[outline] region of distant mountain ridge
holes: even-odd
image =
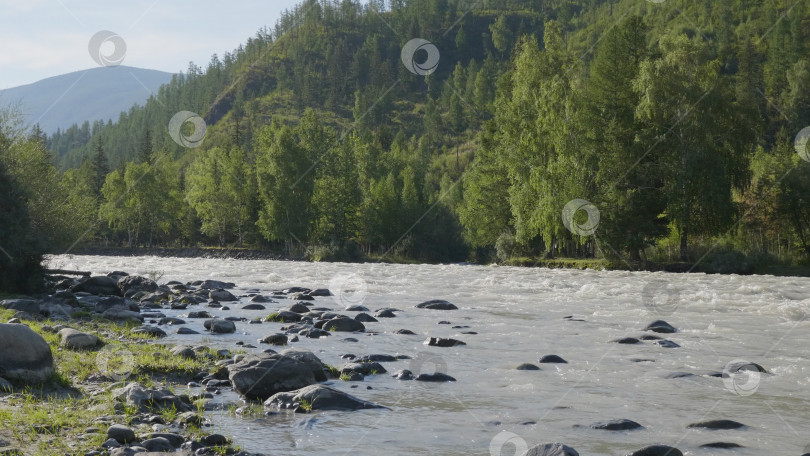
[[[171,81],[173,74],[167,72],[123,66],[95,68],[66,74],[49,78],[27,85],[0,90],[0,107],[19,103],[27,125],[32,126],[38,123],[44,132],[51,134],[60,128],[64,130],[74,124],[81,125],[84,121],[111,120],[116,121],[122,111],[127,111],[134,105],[143,105],[152,93],[156,93],[160,86]]]

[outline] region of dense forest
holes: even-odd
[[[782,0],[663,1],[619,0],[374,0],[370,2],[307,0],[229,54],[213,56],[204,68],[192,63],[145,104],[122,113],[116,122],[75,125],[48,137],[35,128],[26,132],[5,112],[0,133],[0,160],[24,201],[33,229],[51,252],[71,251],[81,245],[140,246],[215,246],[274,250],[312,259],[400,258],[427,261],[509,261],[516,258],[610,258],[617,264],[637,265],[647,261],[716,264],[806,263],[810,255],[810,166],[803,129],[810,124],[810,18],[805,3]],[[198,113],[206,123],[204,141],[192,144],[174,139],[167,126],[179,111]],[[417,37],[431,42],[412,56],[403,55],[403,47]],[[436,57],[438,66],[424,70],[417,66]],[[185,123],[179,136],[188,137],[195,128]]]

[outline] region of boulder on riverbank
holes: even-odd
[[[20,324],[0,324],[0,376],[9,380],[14,380],[29,384],[42,383],[49,379],[55,372],[53,356],[50,347],[42,337],[27,326]]]
[[[61,346],[65,348],[77,350],[85,350],[97,347],[101,342],[97,336],[79,331],[71,328],[63,328],[58,333],[61,338]]]
[[[70,287],[70,289],[73,293],[84,292],[100,296],[121,296],[123,295],[116,280],[110,277],[104,276],[94,276],[82,280],[77,284]]]
[[[277,393],[290,391],[302,388],[316,383],[316,379],[309,365],[293,358],[276,353],[262,353],[257,355],[247,355],[239,362],[228,366],[229,378],[235,391],[246,398],[254,400],[265,400]]]

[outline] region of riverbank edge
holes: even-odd
[[[796,277],[810,277],[810,266],[788,265],[783,264],[728,266],[717,268],[707,265],[696,265],[686,262],[677,262],[667,263],[618,261],[605,259],[556,258],[552,259],[544,258],[516,257],[499,264],[503,266],[530,267],[556,269],[640,271],[653,272],[721,274],[789,276]],[[137,248],[115,247],[84,247],[69,253],[74,255],[127,257],[134,256],[154,256],[164,258],[193,258],[216,259],[261,260],[292,261],[313,261],[306,258],[297,258],[287,254],[271,251],[235,248],[192,247],[184,248]],[[321,259],[324,262],[369,263],[373,262],[395,264],[424,264],[424,262],[404,257],[390,256],[366,256],[356,259]],[[480,263],[462,263],[485,265]]]

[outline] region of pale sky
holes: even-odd
[[[122,65],[173,72],[185,71],[190,60],[204,68],[214,53],[220,56],[235,49],[265,25],[272,29],[281,12],[298,4],[301,0],[237,0],[233,1],[189,0],[131,0],[123,1],[59,0],[0,0],[0,90],[30,83],[46,78],[98,66],[88,51],[89,40],[99,31],[108,30],[120,36],[127,46]],[[112,44],[102,46],[102,52],[112,53]]]

